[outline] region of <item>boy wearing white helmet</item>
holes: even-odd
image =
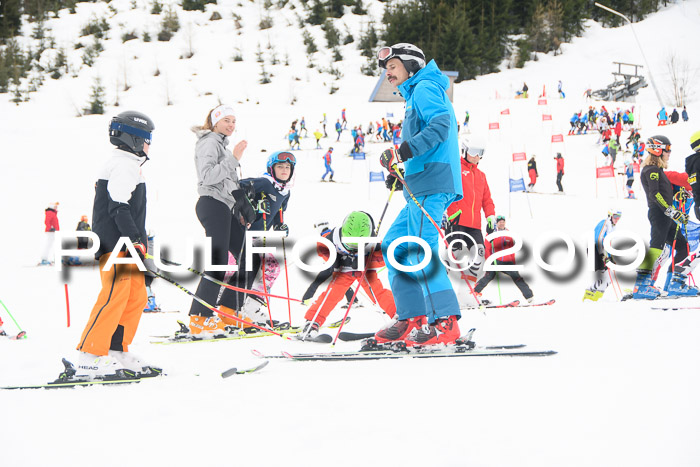
[[[587,288],[584,294],[583,301],[587,300],[596,301],[600,299],[611,282],[611,279],[607,264],[614,261],[613,257],[605,251],[603,245],[606,236],[613,232],[621,216],[621,210],[617,209],[609,209],[607,217],[599,222],[594,229],[595,243],[594,259],[595,261],[595,279],[592,285]]]

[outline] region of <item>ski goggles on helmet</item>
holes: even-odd
[[[411,50],[412,49],[390,47],[386,46],[379,49],[377,53],[378,63],[381,68],[386,68],[386,63],[391,59],[396,57],[400,55],[409,55],[424,59],[423,55],[417,51]]]
[[[466,150],[467,154],[473,157],[478,157],[479,159],[483,158],[485,150],[482,148],[471,147]]]
[[[275,163],[286,162],[288,162],[293,165],[296,164],[296,160],[295,156],[291,153],[287,152],[282,152],[277,155],[277,157]]]
[[[671,152],[671,144],[667,144],[662,141],[658,139],[650,138],[646,144],[646,151],[650,154],[657,156],[661,156],[663,151]]]
[[[496,218],[496,222],[502,221],[506,221],[505,216],[501,215],[498,215]]]
[[[137,128],[121,123],[112,121],[109,127],[111,137],[112,136],[117,136],[121,133],[125,133],[134,136],[139,137],[143,139],[145,143],[150,145],[152,140],[152,133],[148,131]]]

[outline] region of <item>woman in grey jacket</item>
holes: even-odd
[[[232,153],[227,150],[228,138],[235,129],[236,120],[232,107],[225,105],[221,105],[210,111],[203,126],[194,128],[198,138],[195,148],[195,161],[198,179],[198,192],[200,196],[196,206],[196,214],[212,244],[211,265],[228,265],[228,252],[239,252],[245,237],[245,227],[255,219],[255,214],[249,201],[239,185],[239,178],[236,170],[248,144],[244,139],[234,147]],[[203,339],[225,333],[225,325],[235,323],[227,323],[207,308],[193,300],[190,311],[189,333]],[[221,287],[207,280],[201,279],[196,294],[206,302],[215,306]],[[221,271],[209,271],[208,274],[223,282],[225,273]]]

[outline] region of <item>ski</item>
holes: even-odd
[[[341,332],[338,337],[342,341],[354,341],[366,339],[371,338],[376,334],[374,333],[359,333],[345,332]]]
[[[222,378],[227,378],[235,374],[246,374],[255,372],[263,368],[269,364],[269,361],[265,360],[260,364],[251,368],[238,370],[240,369],[234,367],[225,371],[221,373]]]
[[[151,375],[139,376],[128,370],[119,370],[117,375],[103,379],[94,380],[80,379],[75,377],[75,368],[71,362],[63,358],[64,370],[55,381],[37,385],[9,386],[0,387],[0,389],[10,390],[21,389],[50,389],[71,388],[84,386],[107,385],[114,385],[138,383],[145,379],[151,379],[156,376],[161,376],[160,373]]]
[[[373,350],[353,352],[339,352],[296,354],[283,352],[282,357],[297,361],[348,361],[411,358],[463,357],[474,356],[547,356],[557,354],[555,350],[528,350],[520,348],[497,348],[491,349],[478,347],[470,348],[466,346],[457,345],[438,349],[418,349],[396,350]]]
[[[660,295],[653,299],[649,298],[634,298],[632,293],[628,293],[623,296],[621,300],[622,301],[634,300],[635,301],[646,301],[669,300],[673,300],[681,298],[689,298],[685,297],[676,295],[671,296],[665,295]]]
[[[185,323],[178,321],[180,328],[175,336],[153,336],[151,337],[164,340],[155,340],[149,341],[153,344],[168,345],[172,344],[195,343],[205,343],[225,341],[245,339],[272,336],[276,334],[259,330],[256,328],[247,328],[243,330],[234,330],[231,334],[222,336],[216,336],[208,338],[199,338],[190,334],[188,326]],[[283,323],[271,329],[287,338],[302,332],[303,328],[290,326],[289,323]],[[331,329],[340,327],[342,320],[340,320],[324,327]],[[345,320],[346,325],[350,320],[349,315]]]
[[[651,310],[660,310],[664,311],[673,310],[700,310],[700,306],[670,306],[666,307],[651,307]]]
[[[555,303],[555,299],[551,299],[546,301],[537,303],[521,303],[518,299],[504,304],[498,305],[490,304],[491,302],[487,300],[482,300],[482,305],[478,307],[468,307],[464,309],[480,309],[503,308],[510,308],[519,307],[517,308],[527,307],[546,306],[551,305]]]
[[[8,339],[9,340],[16,340],[25,339],[26,337],[26,331],[20,331],[18,334],[14,335],[9,335],[5,334],[0,336],[0,337],[4,337]]]
[[[529,307],[546,306],[551,305],[555,303],[555,299],[551,299],[546,301],[537,303],[524,303],[516,306],[521,307]]]

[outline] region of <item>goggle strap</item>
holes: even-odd
[[[151,144],[152,135],[150,132],[133,127],[127,125],[122,123],[116,122],[111,122],[110,126],[110,130],[118,131],[139,137],[145,140],[147,144]]]

